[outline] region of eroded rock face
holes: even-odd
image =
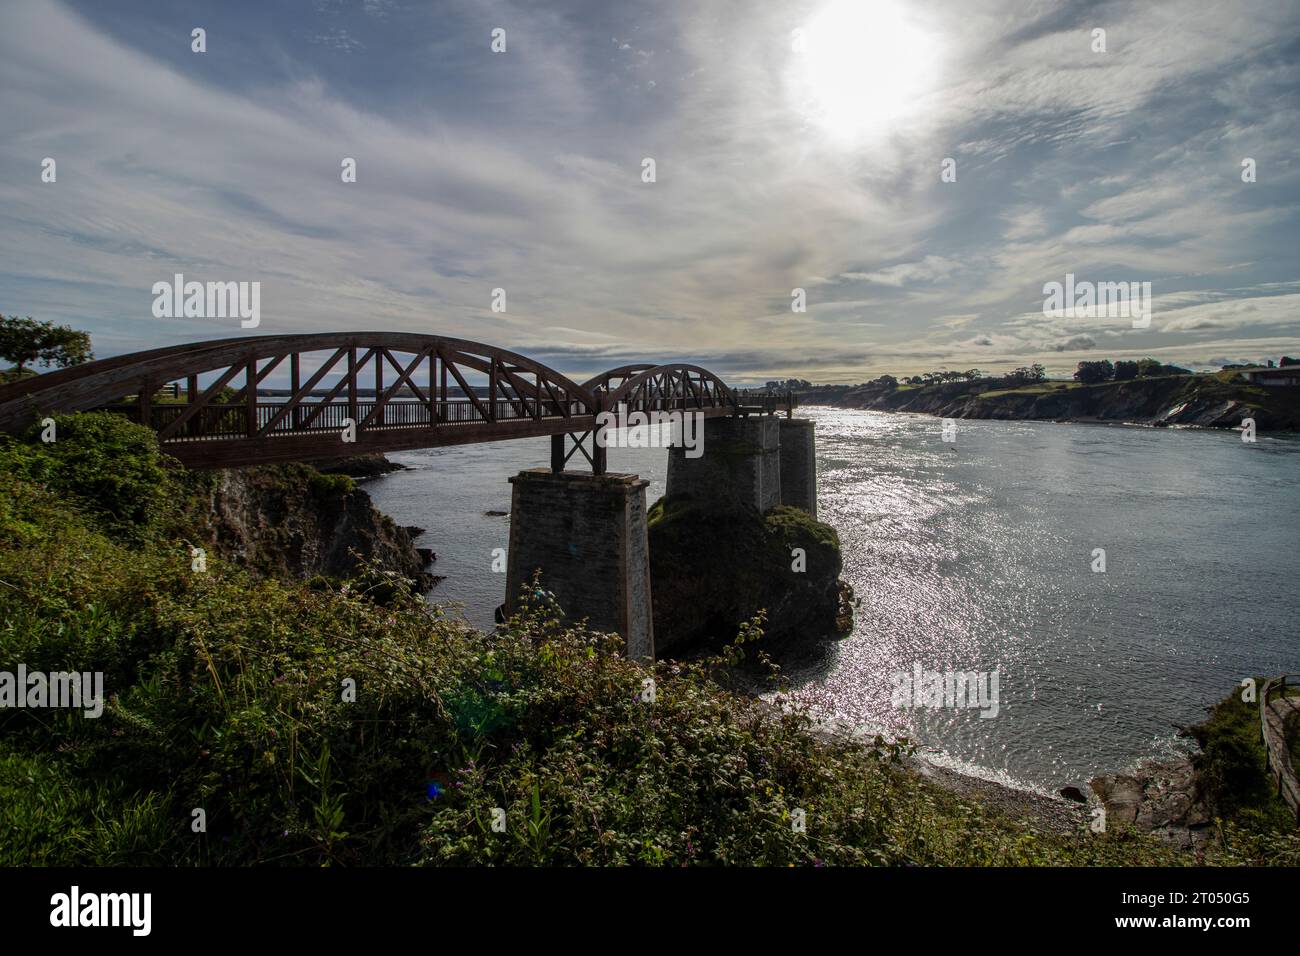
[[[1145,762],[1131,773],[1105,775],[1093,779],[1089,785],[1105,809],[1107,826],[1130,824],[1141,830],[1148,831],[1177,846],[1193,848],[1210,838],[1209,826],[1212,817],[1190,758],[1183,757],[1168,762]]]
[[[1293,430],[1300,426],[1300,390],[1289,388],[1264,388],[1239,382],[1225,383],[1211,376],[1191,375],[1135,379],[1078,387],[1051,381],[1038,390],[1008,391],[1006,385],[994,379],[947,383],[912,389],[899,389],[873,385],[863,386],[824,400],[847,407],[927,413],[950,418],[1116,422],[1227,428],[1239,428],[1244,417],[1253,417],[1259,430]]]
[[[425,571],[433,552],[415,547],[411,530],[399,526],[375,508],[369,496],[343,476],[326,476],[303,464],[220,470],[206,480],[206,544],[216,555],[264,573],[300,577],[322,575],[338,578],[350,577],[358,563],[354,551],[365,561],[377,560],[383,567],[415,580],[422,591],[431,588],[436,579]]]
[[[740,626],[762,609],[767,612],[762,649],[780,651],[785,646],[841,636],[852,628],[852,591],[840,578],[842,563],[837,532],[796,508],[778,507],[763,515],[746,507],[730,510],[696,504],[690,498],[678,497],[658,501],[649,514],[651,588],[657,656],[671,656],[702,647],[720,647],[734,640]]]

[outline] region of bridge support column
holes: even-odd
[[[765,512],[781,503],[780,420],[773,416],[715,417],[704,420],[702,456],[694,458],[687,457],[687,449],[680,447],[670,448],[666,495],[688,495],[698,502],[730,507],[740,504]]]
[[[814,519],[817,515],[817,490],[815,436],[814,421],[807,419],[779,418],[781,503],[799,508],[809,513]]]
[[[645,492],[648,482],[635,475],[553,471],[539,468],[522,471],[510,480],[513,486],[505,604],[507,615],[516,610],[520,590],[540,568],[542,588],[553,593],[566,614],[575,619],[588,618],[593,628],[622,635],[629,658],[653,660],[654,652]]]

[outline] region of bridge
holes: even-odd
[[[113,410],[156,430],[163,450],[190,468],[220,468],[552,435],[552,468],[558,471],[580,449],[597,474],[605,472],[604,449],[584,440],[595,431],[597,414],[625,407],[627,412],[691,412],[707,417],[793,411],[793,397],[732,390],[712,371],[690,364],[637,364],[613,369],[580,384],[541,363],[502,348],[445,336],[390,332],[363,332],[230,338],[138,352],[74,366],[0,386],[0,430],[19,432],[44,415],[96,409]],[[263,386],[277,370],[289,385],[279,397]],[[175,400],[158,400],[158,392],[172,385]],[[574,435],[574,447],[564,452],[564,435]]]
[[[604,413],[684,413],[703,419],[699,455],[670,447],[667,493],[729,507],[738,504],[763,512],[783,503],[817,514],[813,422],[793,418],[794,396],[731,389],[715,373],[694,364],[631,364],[612,369],[580,383],[521,354],[490,345],[441,335],[374,331],[227,338],[138,352],[65,368],[0,386],[0,431],[19,434],[51,414],[111,410],[156,430],[162,451],[190,468],[205,469],[312,460],[522,438],[551,437],[550,468],[528,469],[514,476],[505,597],[509,612],[537,569],[562,608],[624,638],[629,656],[654,657],[645,481],[634,474],[609,474],[599,417]],[[591,472],[566,470],[579,451]]]

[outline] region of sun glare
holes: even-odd
[[[938,40],[915,24],[899,4],[886,0],[833,0],[797,35],[794,91],[800,110],[835,140],[856,141],[890,132],[914,108],[920,96],[932,86],[937,70]]]

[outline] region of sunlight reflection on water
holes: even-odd
[[[1233,433],[1016,422],[960,421],[955,444],[941,442],[939,418],[810,407],[800,413],[817,421],[820,517],[840,532],[846,577],[859,598],[853,634],[787,671],[794,700],[810,705],[818,715],[867,733],[905,734],[922,743],[938,761],[1051,790],[1177,748],[1172,724],[1193,722],[1243,676],[1300,669],[1295,581],[1300,578],[1300,495],[1296,495],[1300,445],[1294,436],[1246,445]],[[414,452],[391,457],[416,468],[370,484],[376,503],[401,523],[426,527],[446,579],[431,598],[463,602],[470,622],[490,627],[492,608],[503,598],[504,576],[487,573],[492,548],[507,546],[508,518],[484,516],[484,510],[509,508],[509,474],[548,463],[549,442],[544,439]],[[896,709],[891,705],[892,676],[916,663],[930,670],[999,671],[1001,708],[994,720],[965,709]],[[667,453],[657,449],[610,449],[610,470],[634,471],[651,480],[650,502],[662,495]],[[1107,549],[1107,573],[1091,573],[1091,552]]]

